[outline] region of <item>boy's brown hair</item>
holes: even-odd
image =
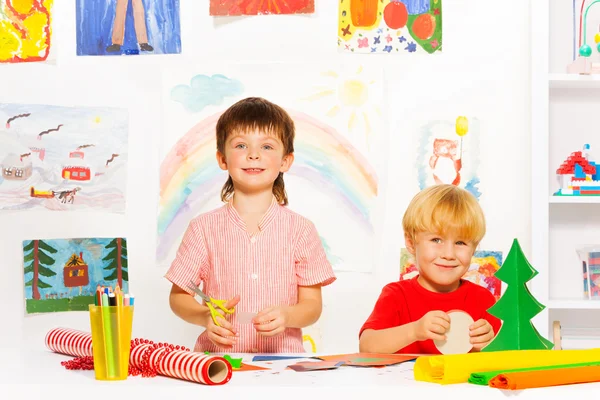
[[[403,229],[406,236],[414,242],[416,235],[421,232],[430,232],[438,234],[444,234],[448,232],[454,232],[459,236],[477,246],[485,234],[486,228],[484,213],[477,200],[471,193],[466,190],[450,184],[439,184],[427,188],[418,193],[411,201],[403,217]]]
[[[220,117],[216,126],[217,149],[221,154],[225,155],[225,144],[229,136],[235,133],[247,133],[253,131],[260,131],[278,136],[284,147],[284,156],[294,153],[295,124],[289,114],[281,107],[263,98],[257,97],[250,97],[241,100],[229,107]],[[284,173],[280,172],[273,185],[273,193],[280,205],[288,205],[288,200],[283,178]],[[230,175],[221,192],[221,200],[226,203],[234,191],[233,182]]]

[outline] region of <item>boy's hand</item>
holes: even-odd
[[[230,322],[226,320],[222,313],[217,308],[218,315],[215,317],[221,326],[216,326],[209,312],[208,317],[208,321],[206,325],[207,336],[210,341],[217,346],[224,349],[231,349],[237,342],[237,338],[238,334],[237,331]],[[225,308],[230,309],[236,306],[240,299],[239,295],[229,300],[224,305]]]
[[[445,333],[450,327],[450,318],[445,312],[437,310],[435,311],[431,311],[427,313],[415,323],[415,334],[417,341],[421,341],[429,339],[436,340],[446,340]]]
[[[493,329],[491,325],[486,319],[480,319],[476,321],[469,327],[470,331],[470,341],[473,345],[473,351],[480,351],[484,347],[491,342],[494,337],[494,333]]]
[[[270,337],[283,333],[287,325],[288,317],[287,312],[287,308],[283,307],[271,307],[261,311],[254,317],[252,321],[256,330],[260,335]]]

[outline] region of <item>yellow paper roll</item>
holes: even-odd
[[[600,362],[600,348],[596,349],[582,350],[518,350],[481,353],[476,353],[449,355],[421,356],[416,361],[414,369],[414,380],[443,384],[465,383],[472,372],[481,372],[556,365],[590,362]]]

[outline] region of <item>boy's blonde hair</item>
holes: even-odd
[[[225,151],[225,144],[230,135],[234,133],[247,132],[256,130],[275,135],[282,141],[284,149],[284,156],[294,153],[295,124],[289,114],[281,107],[260,97],[250,97],[241,100],[229,107],[220,117],[217,122],[216,129],[217,150],[224,155]],[[273,185],[273,194],[280,205],[288,205],[288,200],[283,178],[284,173],[280,172]],[[221,200],[226,203],[234,191],[233,182],[230,175],[221,192]]]
[[[439,184],[427,188],[419,192],[411,201],[403,217],[403,229],[406,236],[414,242],[418,233],[425,232],[430,232],[438,234],[454,233],[477,246],[485,235],[486,227],[484,213],[477,200],[471,193],[466,190],[450,184]]]

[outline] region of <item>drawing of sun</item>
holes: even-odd
[[[324,78],[319,85],[314,87],[315,92],[304,99],[313,102],[319,102],[320,107],[325,107],[327,117],[343,121],[348,134],[353,137],[363,134],[369,149],[370,136],[373,132],[373,123],[381,117],[381,109],[370,100],[379,96],[371,96],[377,81],[365,73],[363,66],[355,70],[345,74],[332,71],[321,73]]]

